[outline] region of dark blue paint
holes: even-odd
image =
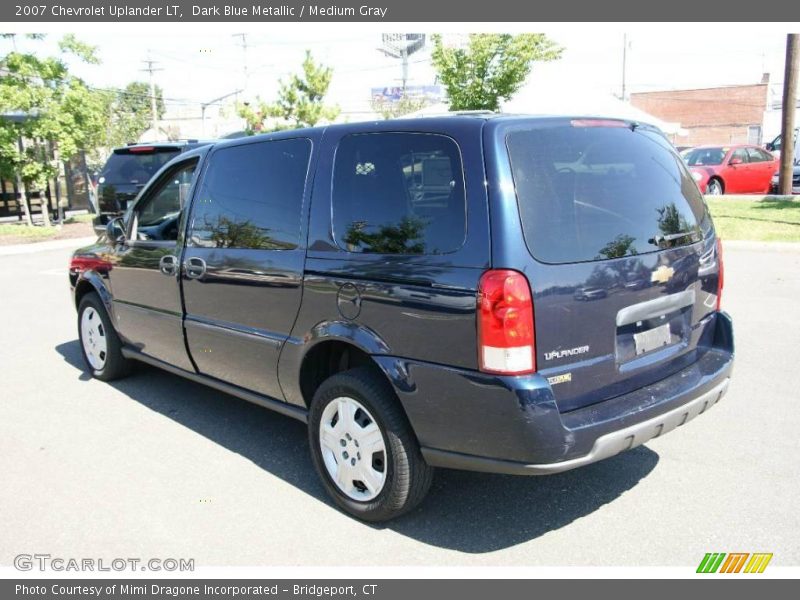
[[[718,272],[716,263],[705,260],[715,249],[713,231],[701,244],[602,262],[554,265],[537,262],[526,249],[504,139],[509,130],[540,122],[516,118],[451,117],[342,125],[233,140],[179,157],[160,172],[159,177],[188,157],[198,158],[197,181],[219,148],[301,136],[312,139],[313,149],[303,202],[301,245],[294,251],[184,249],[185,218],[175,247],[92,246],[82,252],[106,253],[114,264],[109,278],[88,271],[72,282],[73,286],[93,285],[108,302],[123,340],[145,354],[193,373],[203,374],[299,407],[305,407],[299,374],[305,356],[321,342],[344,342],[369,355],[391,382],[423,447],[526,464],[562,461],[586,453],[598,435],[644,420],[690,400],[729,375],[734,355],[730,318],[713,310]],[[467,203],[467,236],[462,248],[446,255],[394,256],[346,252],[334,242],[331,229],[331,182],[335,151],[340,138],[351,133],[382,132],[435,133],[451,137],[459,146],[464,166]],[[480,275],[488,268],[512,268],[527,275],[534,293],[539,373],[517,377],[488,375],[477,371],[476,294]],[[696,304],[672,318],[685,339],[659,353],[631,357],[629,329],[614,330],[613,318],[622,308],[689,288],[696,291]],[[209,267],[206,275],[197,281],[157,274],[158,257],[171,250],[181,258],[202,257]],[[546,352],[589,345],[589,352],[561,360],[545,360]],[[597,285],[597,268],[616,270],[625,285]],[[674,269],[673,279],[663,284],[651,282],[648,274],[662,266]],[[551,386],[546,378],[572,372],[572,382]],[[156,185],[151,181],[140,200]]]

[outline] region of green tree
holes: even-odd
[[[108,110],[110,118],[107,136],[106,146],[113,147],[136,141],[143,133],[149,129],[152,123],[150,88],[147,82],[135,81],[130,83],[124,88],[112,93]],[[163,98],[163,92],[160,86],[156,85],[155,90],[157,115],[160,120],[165,111],[165,104]]]
[[[388,100],[378,100],[376,99],[372,101],[372,109],[379,114],[385,119],[397,118],[417,111],[430,105],[430,101],[423,97],[411,97],[404,94],[396,103]]]
[[[70,74],[66,61],[66,54],[73,54],[82,60],[91,63],[97,63],[95,48],[78,41],[73,35],[66,35],[59,45],[61,52],[59,56],[42,58],[33,53],[24,53],[13,50],[0,58],[0,112],[14,115],[19,118],[0,120],[0,172],[4,177],[16,178],[19,183],[28,224],[32,224],[27,194],[28,189],[41,190],[43,207],[46,207],[44,193],[49,181],[60,174],[62,159],[71,156],[79,150],[93,148],[102,142],[108,114],[103,111],[108,103],[103,93],[92,90],[80,79]],[[42,213],[45,224],[49,224],[49,212],[45,209]]]
[[[521,87],[536,61],[551,61],[559,58],[563,50],[543,33],[514,35],[506,34],[470,34],[466,47],[451,47],[445,46],[440,35],[433,35],[434,48],[432,55],[433,64],[441,81],[447,90],[451,110],[499,110],[500,100],[507,100]]]
[[[292,75],[288,81],[281,81],[277,101],[270,105],[258,98],[255,106],[247,103],[239,108],[239,116],[245,119],[248,133],[252,135],[257,132],[268,130],[274,131],[294,128],[311,127],[323,120],[333,120],[339,113],[339,108],[325,105],[324,100],[332,79],[333,69],[324,65],[315,63],[310,51],[307,50],[302,66],[302,73]],[[270,128],[266,126],[267,119],[274,121]]]

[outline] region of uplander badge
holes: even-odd
[[[583,354],[588,353],[590,348],[588,344],[584,346],[569,349],[561,350],[556,350],[544,353],[545,360],[550,360]]]

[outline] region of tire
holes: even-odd
[[[706,195],[715,196],[724,195],[724,186],[721,180],[717,178],[713,178],[709,180],[707,186]]]
[[[103,304],[98,295],[93,292],[85,295],[80,301],[78,311],[78,325],[79,339],[84,362],[94,378],[104,381],[110,381],[121,378],[129,374],[132,367],[131,362],[123,356],[121,351],[122,345]]]
[[[395,518],[419,505],[429,490],[434,471],[423,459],[415,435],[390,385],[380,373],[368,367],[361,367],[332,376],[321,384],[314,395],[309,414],[309,439],[314,466],[327,492],[338,506],[346,512],[364,521],[379,522]],[[324,443],[321,431],[329,443]]]

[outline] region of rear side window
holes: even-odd
[[[194,203],[189,240],[189,245],[206,247],[258,249],[293,249],[299,245],[302,200],[311,150],[311,140],[300,138],[287,140],[270,141],[221,149],[214,153]]]
[[[747,150],[749,158],[749,162],[753,163],[756,162],[765,162],[773,160],[772,156],[762,150],[758,148],[748,148]]]
[[[416,255],[449,253],[463,246],[466,228],[466,209],[462,163],[458,147],[452,139],[441,135],[404,133],[378,133],[374,134],[355,134],[344,137],[337,148],[334,167],[332,201],[333,231],[336,242],[341,248],[351,252]]]
[[[117,150],[108,159],[100,175],[102,179],[101,184],[144,184],[165,164],[181,152],[176,148],[150,148],[138,149],[134,148]]]
[[[512,132],[506,137],[525,238],[531,252],[536,259],[548,263],[565,263],[603,260],[635,255],[696,242],[710,226],[702,197],[683,162],[660,134],[644,127],[594,127],[564,125]]]

